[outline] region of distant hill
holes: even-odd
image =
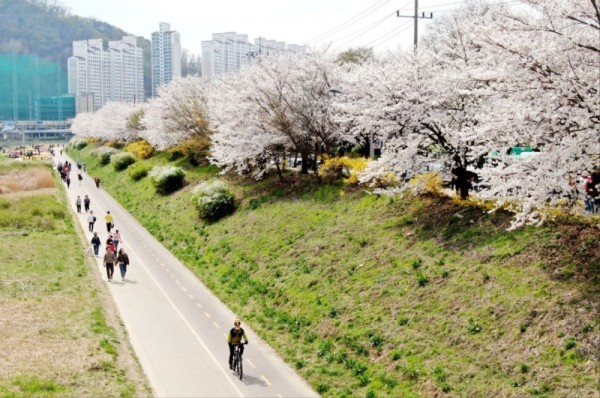
[[[7,53],[14,52],[22,54],[35,54],[48,61],[58,61],[65,71],[67,60],[72,54],[72,42],[76,40],[84,40],[96,38],[101,38],[105,40],[118,40],[129,34],[121,29],[104,22],[91,18],[85,18],[73,15],[66,9],[53,1],[45,0],[0,0],[0,53]],[[151,72],[150,57],[151,45],[150,41],[138,36],[138,45],[144,49],[144,83],[146,95],[151,94]]]

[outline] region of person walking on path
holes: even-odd
[[[90,210],[90,212],[87,221],[88,221],[89,231],[89,232],[93,232],[94,228],[94,224],[96,221],[96,216],[92,213],[94,212]]]
[[[112,235],[109,235],[106,241],[106,243],[107,249],[116,254],[116,248],[115,248],[113,240]]]
[[[97,175],[96,177],[94,177],[95,184],[97,188],[100,188],[100,179]]]
[[[100,238],[98,237],[97,233],[94,232],[94,235],[92,239],[91,240],[91,244],[92,244],[95,256],[98,257],[99,253],[99,248],[101,244]]]
[[[81,213],[81,203],[82,205],[81,197],[78,195],[76,199],[76,205],[77,213]]]
[[[108,234],[109,233],[110,233],[113,226],[113,218],[109,211],[108,210],[105,216],[105,220]]]
[[[116,256],[114,252],[110,251],[108,247],[107,246],[106,252],[104,255],[103,263],[106,268],[107,276],[109,282],[112,280],[114,272],[114,265],[116,258]]]
[[[86,213],[89,211],[90,204],[90,200],[88,196],[89,195],[85,195],[83,202],[84,204],[84,209]]]
[[[121,248],[118,253],[117,262],[119,265],[120,272],[122,277],[122,281],[125,281],[125,277],[129,263],[129,259],[127,254],[124,249],[125,248]]]
[[[69,175],[67,173],[66,180],[67,188],[71,188],[70,187],[71,180]]]
[[[77,179],[78,177],[79,186],[82,186],[82,182],[83,178],[81,172],[78,172]]]
[[[121,236],[120,235],[119,230],[116,230],[114,234],[113,232],[112,238],[113,240],[113,244],[115,248],[115,251],[118,251],[118,247],[121,240]]]

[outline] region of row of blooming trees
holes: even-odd
[[[600,154],[600,13],[597,0],[522,0],[526,7],[517,8],[478,1],[471,2],[463,9],[439,19],[417,51],[399,52],[380,57],[367,57],[359,63],[342,63],[326,54],[258,58],[254,66],[222,79],[210,80],[191,78],[179,80],[163,88],[160,96],[136,108],[110,104],[94,114],[78,116],[72,130],[78,135],[91,135],[110,140],[145,139],[157,149],[164,149],[196,136],[210,141],[210,160],[221,167],[261,177],[272,163],[280,172],[280,160],[290,155],[300,154],[304,173],[310,161],[364,141],[373,134],[385,143],[380,158],[369,165],[361,177],[364,184],[385,173],[394,173],[404,180],[422,172],[424,165],[442,161],[477,173],[485,189],[478,194],[499,204],[518,200],[529,222],[534,222],[538,209],[547,203],[553,204],[572,190],[568,177],[589,173]],[[518,145],[528,145],[540,150],[538,156],[523,159],[508,155],[509,149]]]

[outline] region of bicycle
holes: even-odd
[[[248,343],[239,343],[234,345],[233,359],[232,362],[233,371],[238,375],[240,380],[242,379],[243,375],[243,369],[242,360],[241,347],[242,345],[246,345]]]

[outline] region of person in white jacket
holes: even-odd
[[[89,228],[89,232],[93,232],[94,228],[94,224],[96,220],[96,216],[92,213],[94,212],[90,210],[90,212],[87,219]]]

